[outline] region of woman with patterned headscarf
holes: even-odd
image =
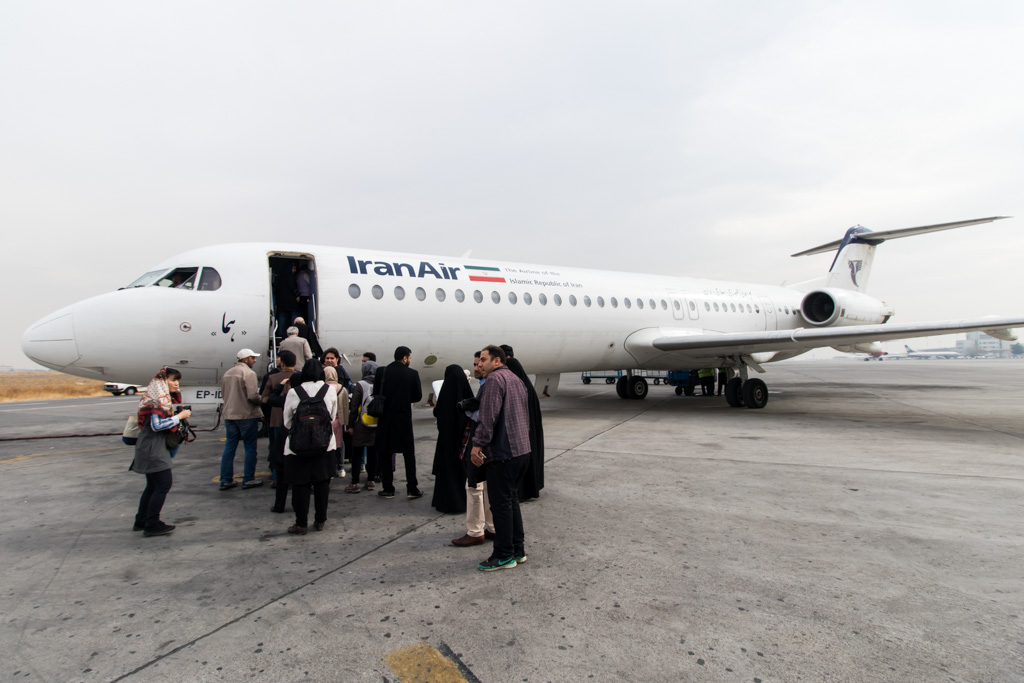
[[[170,534],[175,527],[160,520],[160,514],[167,495],[172,485],[171,466],[177,447],[168,447],[167,432],[178,432],[182,420],[186,420],[192,413],[187,409],[175,414],[174,405],[181,402],[179,387],[181,374],[178,370],[165,367],[159,371],[149,384],[140,402],[138,412],[139,435],[135,447],[135,456],[130,469],[146,476],[147,483],[141,497],[133,529],[137,531],[142,530],[146,537]]]

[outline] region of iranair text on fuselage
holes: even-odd
[[[432,278],[440,280],[500,283],[552,287],[583,288],[582,283],[547,278],[560,278],[562,274],[551,270],[530,270],[532,269],[473,265],[451,266],[441,262],[424,261],[414,262],[384,261],[368,259],[359,259],[353,256],[346,256],[351,274],[424,278]],[[542,278],[529,278],[513,277],[512,274],[538,275]]]

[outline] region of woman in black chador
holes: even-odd
[[[528,465],[518,492],[518,500],[523,501],[539,497],[540,491],[544,486],[544,438],[540,405],[538,396],[523,367],[517,358],[512,357],[507,360],[506,365],[525,385],[528,396],[529,428],[531,451]]]
[[[466,509],[466,465],[460,457],[462,441],[468,419],[465,413],[457,408],[457,404],[464,399],[472,397],[472,391],[464,371],[459,365],[452,364],[446,367],[443,383],[433,411],[437,423],[438,435],[433,464],[432,473],[435,477],[434,490],[431,505],[439,511],[447,513],[464,513]]]

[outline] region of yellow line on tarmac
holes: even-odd
[[[108,447],[104,448],[83,449],[62,451],[51,451],[26,455],[0,461],[0,465],[14,463],[39,457],[48,455],[81,453],[88,452],[105,451],[114,450],[113,448]]]
[[[395,673],[401,683],[468,683],[456,665],[434,648],[422,643],[411,647],[395,651],[386,655],[386,662]]]

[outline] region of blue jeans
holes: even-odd
[[[234,459],[239,439],[243,440],[245,453],[243,483],[254,479],[257,460],[257,438],[258,428],[256,419],[247,419],[245,420],[225,420],[226,430],[226,441],[222,455],[220,473],[220,481],[221,485],[233,482],[234,472]]]

